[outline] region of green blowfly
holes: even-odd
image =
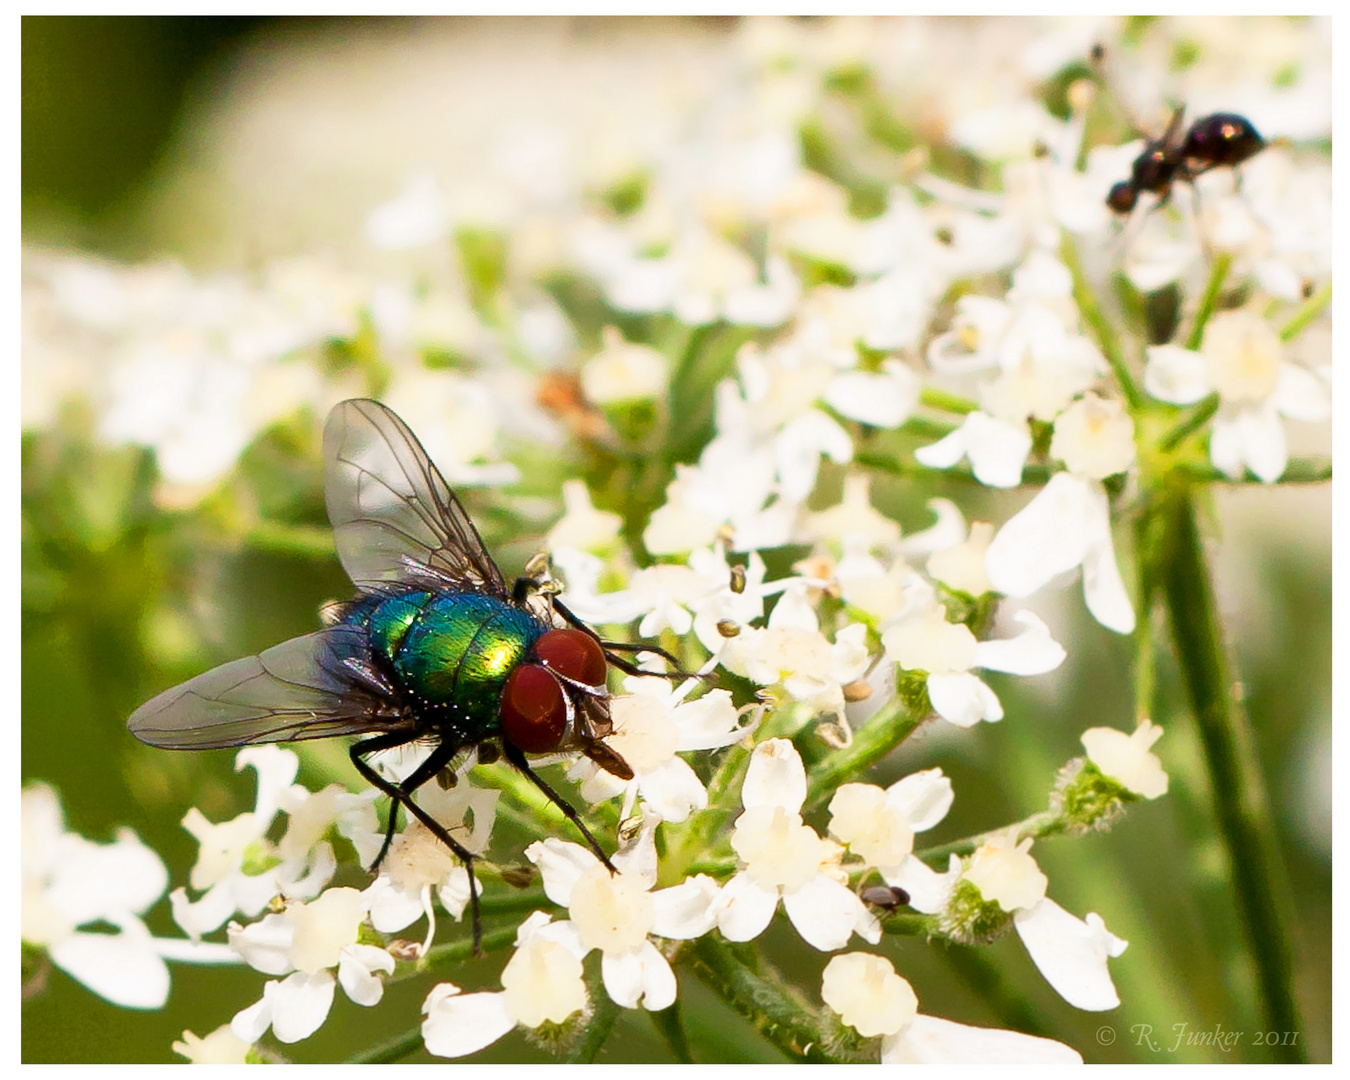
[[[557,599],[552,588],[527,575],[508,587],[467,514],[406,424],[383,404],[361,399],[342,402],[329,414],[324,435],[326,504],[340,560],[357,590],[356,598],[333,609],[328,627],[215,668],[153,698],[133,713],[127,726],[139,740],[159,748],[195,750],[346,735],[365,736],[350,747],[351,760],[362,776],[392,800],[383,846],[371,869],[376,870],[390,848],[401,805],[462,860],[469,874],[475,949],[481,937],[472,854],[412,799],[413,793],[475,747],[481,764],[501,754],[567,816],[607,868],[615,868],[572,806],[533,772],[526,755],[577,750],[617,777],[632,779],[632,768],[602,740],[612,732],[607,686],[608,663],[635,674],[640,670],[614,651],[665,653],[655,647],[603,642]],[[416,742],[431,745],[430,755],[400,784],[384,778],[366,760],[371,754]]]

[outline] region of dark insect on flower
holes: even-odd
[[[1133,162],[1130,179],[1115,184],[1108,193],[1107,204],[1116,213],[1127,214],[1133,210],[1142,191],[1158,195],[1160,205],[1170,196],[1172,185],[1177,182],[1191,182],[1200,175],[1216,167],[1238,165],[1259,153],[1267,145],[1249,120],[1235,114],[1217,113],[1199,119],[1182,135],[1184,106],[1175,111],[1162,137],[1148,142],[1144,150]]]
[[[883,885],[870,885],[863,888],[860,892],[860,897],[865,903],[884,910],[894,910],[908,904],[911,898],[907,891],[898,887]]]
[[[325,500],[340,560],[357,590],[356,598],[336,608],[331,626],[213,669],[151,699],[131,716],[128,729],[142,742],[168,749],[207,749],[348,735],[364,736],[349,751],[358,773],[392,800],[384,841],[372,872],[389,852],[401,805],[464,862],[469,878],[475,951],[480,941],[479,903],[471,853],[413,800],[413,793],[479,746],[479,763],[496,759],[496,749],[570,819],[606,868],[615,869],[574,808],[532,771],[526,755],[577,750],[616,777],[632,779],[630,766],[602,741],[612,730],[606,681],[609,663],[632,674],[640,671],[615,651],[666,653],[655,647],[603,642],[532,576],[521,577],[509,590],[470,519],[409,428],[387,407],[370,400],[347,400],[334,408],[325,426]],[[401,784],[385,779],[365,760],[374,753],[417,742],[431,745],[431,752]]]

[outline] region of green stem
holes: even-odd
[[[1159,452],[1170,453],[1186,438],[1201,428],[1218,412],[1220,401],[1218,393],[1213,393],[1201,400],[1193,410],[1159,440],[1158,445]]]
[[[582,1040],[563,1061],[570,1064],[589,1064],[594,1063],[610,1034],[619,1016],[620,1009],[601,988],[597,980],[588,979],[588,990],[594,1006]]]
[[[422,1028],[418,1026],[388,1040],[358,1052],[347,1059],[343,1064],[388,1064],[400,1061],[421,1049],[423,1044]]]
[[[808,789],[803,811],[808,812],[824,802],[840,784],[855,777],[865,769],[885,756],[916,729],[926,717],[913,715],[898,697],[868,720],[853,735],[850,745],[825,756],[811,766],[808,775]]]
[[[949,856],[953,854],[964,857],[973,853],[979,846],[996,837],[1008,833],[1008,826],[923,849],[915,853],[916,857],[928,864],[936,866],[945,871]],[[1025,819],[1017,825],[1017,838],[1019,842],[1025,838],[1039,839],[1059,834],[1064,831],[1065,823],[1061,816],[1051,811],[1042,811]]]
[[[749,946],[729,944],[713,933],[689,943],[681,952],[689,969],[710,989],[732,1007],[790,1059],[820,1063],[834,1060],[823,1050],[819,1014],[777,970],[759,960]]]
[[[385,979],[386,985],[453,967],[458,967],[473,957],[472,941],[467,937],[458,940],[434,946],[418,961],[398,964],[395,971]],[[482,942],[483,953],[491,953],[513,946],[518,930],[516,926],[484,931]]]
[[[1233,892],[1254,964],[1258,998],[1263,1005],[1267,1030],[1303,1031],[1293,993],[1293,962],[1289,931],[1291,903],[1287,893],[1287,874],[1280,857],[1272,817],[1252,734],[1237,694],[1224,643],[1210,571],[1197,522],[1192,489],[1182,478],[1172,476],[1155,512],[1161,516],[1157,577],[1171,626],[1181,674],[1195,717],[1210,776],[1217,823],[1233,872]],[[1286,1061],[1306,1061],[1303,1044],[1279,1045],[1276,1052]]]
[[[1332,479],[1332,461],[1329,457],[1313,456],[1306,458],[1294,458],[1289,460],[1284,473],[1276,484],[1305,484],[1326,482]],[[1212,467],[1189,466],[1184,466],[1186,478],[1197,483],[1222,483],[1232,485],[1266,484],[1249,472],[1238,478],[1231,477]]]
[[[1232,255],[1223,252],[1215,259],[1205,291],[1200,299],[1191,331],[1185,348],[1198,351],[1202,342],[1205,326],[1213,312],[1232,262]]]
[[[1329,305],[1332,294],[1332,284],[1328,282],[1304,302],[1280,331],[1280,339],[1286,343],[1292,340]]]
[[[649,1013],[651,1021],[666,1043],[676,1061],[681,1064],[690,1064],[694,1062],[683,1025],[678,1001],[666,1009]]]
[[[1143,396],[1128,367],[1116,331],[1100,307],[1093,291],[1084,274],[1077,251],[1069,235],[1064,233],[1060,248],[1060,257],[1072,274],[1074,299],[1082,317],[1092,330],[1131,410],[1136,411],[1142,403]]]
[[[964,415],[977,410],[979,406],[974,402],[968,399],[934,387],[926,387],[921,391],[920,404],[939,410]]]

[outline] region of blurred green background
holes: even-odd
[[[22,776],[59,789],[70,829],[101,842],[128,824],[166,860],[174,885],[184,883],[196,846],[176,822],[190,805],[218,821],[252,807],[252,773],[234,774],[232,753],[168,754],[138,745],[125,731],[125,719],[146,697],[209,666],[313,629],[317,607],[348,588],[335,557],[319,548],[308,556],[241,542],[212,507],[181,514],[155,506],[150,454],[96,446],[87,415],[68,409],[55,429],[24,436],[22,451]],[[1164,739],[1156,748],[1172,778],[1169,796],[1137,807],[1112,832],[1037,844],[1034,853],[1051,879],[1050,896],[1076,915],[1095,910],[1131,948],[1110,966],[1124,1005],[1110,1014],[1078,1013],[1046,987],[1014,935],[987,951],[939,948],[908,939],[885,947],[929,1014],[1053,1036],[1076,1046],[1088,1061],[1263,1061],[1269,1057],[1249,1045],[1258,1024],[1251,979],[1234,947],[1239,931],[1192,726],[1165,664]],[[301,44],[323,21],[246,18],[28,18],[22,25],[22,191],[25,240],[133,257],[153,255],[141,226],[146,186],[178,131],[188,96],[209,94],[243,43],[280,32]],[[1219,578],[1237,661],[1274,804],[1296,912],[1298,991],[1312,1060],[1330,1060],[1331,886],[1329,805],[1316,785],[1330,782],[1330,518],[1296,492],[1246,490],[1215,507],[1226,550]],[[1076,738],[1086,726],[1130,727],[1128,644],[1085,619],[1075,595],[1073,624],[1053,627],[1071,649],[1067,675],[1053,701],[1009,680],[990,679],[1007,708],[1004,722],[957,734],[930,725],[876,772],[883,785],[914,769],[940,765],[954,778],[958,802],[931,842],[960,837],[1040,810],[1054,770],[1082,750]],[[55,969],[23,1008],[22,1058],[26,1062],[174,1061],[168,1046],[186,1027],[203,1035],[259,996],[264,976],[247,969],[217,970],[174,965],[171,1003],[160,1013],[115,1009]],[[323,530],[316,417],[309,426],[266,435],[240,466],[244,483],[273,492],[281,519]],[[341,996],[318,1036],[290,1048],[298,1061],[335,1060],[414,1025],[430,981],[400,985],[375,1009],[356,1008]],[[691,979],[681,976],[681,1005],[699,1061],[774,1060],[774,1052]],[[1158,1042],[1179,1022],[1246,1032],[1242,1050],[1227,1057],[1204,1047],[1159,1056],[1140,1046],[1135,1025],[1151,1025]],[[603,1061],[665,1060],[663,1045],[643,1013],[624,1013]],[[802,949],[792,930],[776,924],[767,938],[770,954],[813,995],[827,957]],[[471,502],[491,548],[515,540],[502,568],[514,572],[530,546],[493,523],[495,494]],[[481,1056],[490,1061],[550,1060],[512,1035]],[[465,968],[466,989],[494,987],[500,957]],[[917,495],[879,486],[879,505],[912,514]],[[1306,522],[1306,541],[1296,542],[1265,525],[1294,514]],[[149,914],[152,931],[175,934],[165,901]],[[328,780],[322,764],[307,760],[300,779],[316,786]],[[1255,568],[1260,584],[1230,580]],[[1109,1045],[1097,1037],[1104,1024],[1117,1033]]]

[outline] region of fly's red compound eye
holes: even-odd
[[[560,683],[545,668],[536,664],[521,664],[509,675],[503,690],[501,704],[501,720],[504,737],[515,746],[528,753],[544,753],[557,749],[567,731],[567,706]]]
[[[589,686],[604,686],[607,674],[607,662],[600,646],[589,634],[577,629],[558,629],[548,631],[539,639],[534,648],[534,654],[540,662],[546,664],[565,678]]]

